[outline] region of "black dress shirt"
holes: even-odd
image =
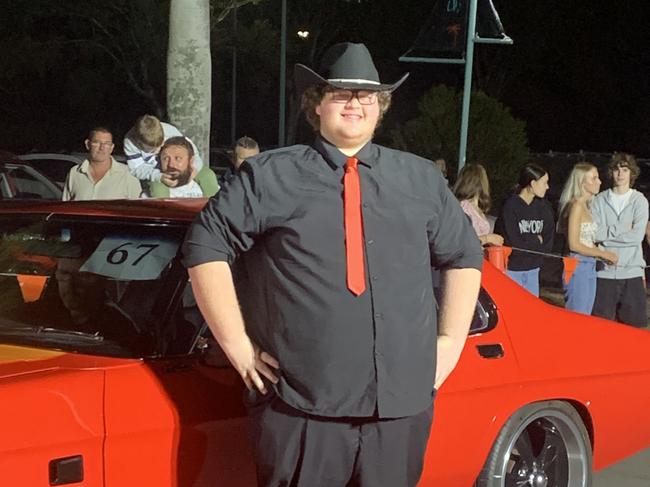
[[[342,196],[345,155],[320,137],[312,146],[299,145],[266,152],[247,160],[231,181],[212,198],[190,228],[183,247],[185,266],[190,267],[213,261],[244,264],[246,270],[245,289],[238,285],[238,294],[249,336],[279,361],[281,373],[276,392],[287,404],[310,414],[333,417],[402,417],[420,412],[430,405],[434,391],[437,309],[432,288],[430,268],[482,268],[482,249],[475,233],[438,169],[421,157],[368,143],[357,153],[361,183],[367,284],[366,291],[356,298],[347,288]]]

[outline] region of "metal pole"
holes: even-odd
[[[280,92],[279,119],[278,142],[278,147],[283,147],[285,144],[285,108],[286,86],[286,65],[287,23],[287,0],[282,0],[281,40],[280,59]]]
[[[237,6],[233,10],[233,42],[232,65],[232,77],[231,100],[231,145],[234,145],[236,139],[237,115]]]
[[[466,162],[470,100],[472,81],[473,59],[474,43],[476,32],[477,0],[470,0],[468,25],[465,70],[462,111],[461,124],[461,132],[459,148],[458,172],[459,174]]]

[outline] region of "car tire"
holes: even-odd
[[[511,416],[502,428],[492,448],[485,464],[476,482],[475,487],[587,487],[591,485],[592,465],[592,451],[590,438],[580,415],[569,403],[558,401],[548,401],[527,405]]]

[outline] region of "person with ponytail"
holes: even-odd
[[[513,251],[508,260],[507,273],[510,277],[534,295],[539,297],[539,274],[543,259],[542,253],[546,253],[552,250],[554,235],[554,222],[553,213],[549,203],[544,198],[549,186],[549,177],[547,172],[539,166],[534,164],[528,164],[521,169],[515,192],[505,202],[495,231],[504,237],[504,245],[512,247]]]

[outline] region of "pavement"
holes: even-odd
[[[594,473],[592,487],[650,487],[650,447],[626,459],[603,470]],[[563,291],[560,289],[544,287],[540,290],[540,296],[543,300],[559,306],[564,306]],[[650,316],[650,289],[647,290],[647,302],[648,316]]]
[[[604,470],[594,473],[592,487],[650,487],[650,448],[639,453]]]

